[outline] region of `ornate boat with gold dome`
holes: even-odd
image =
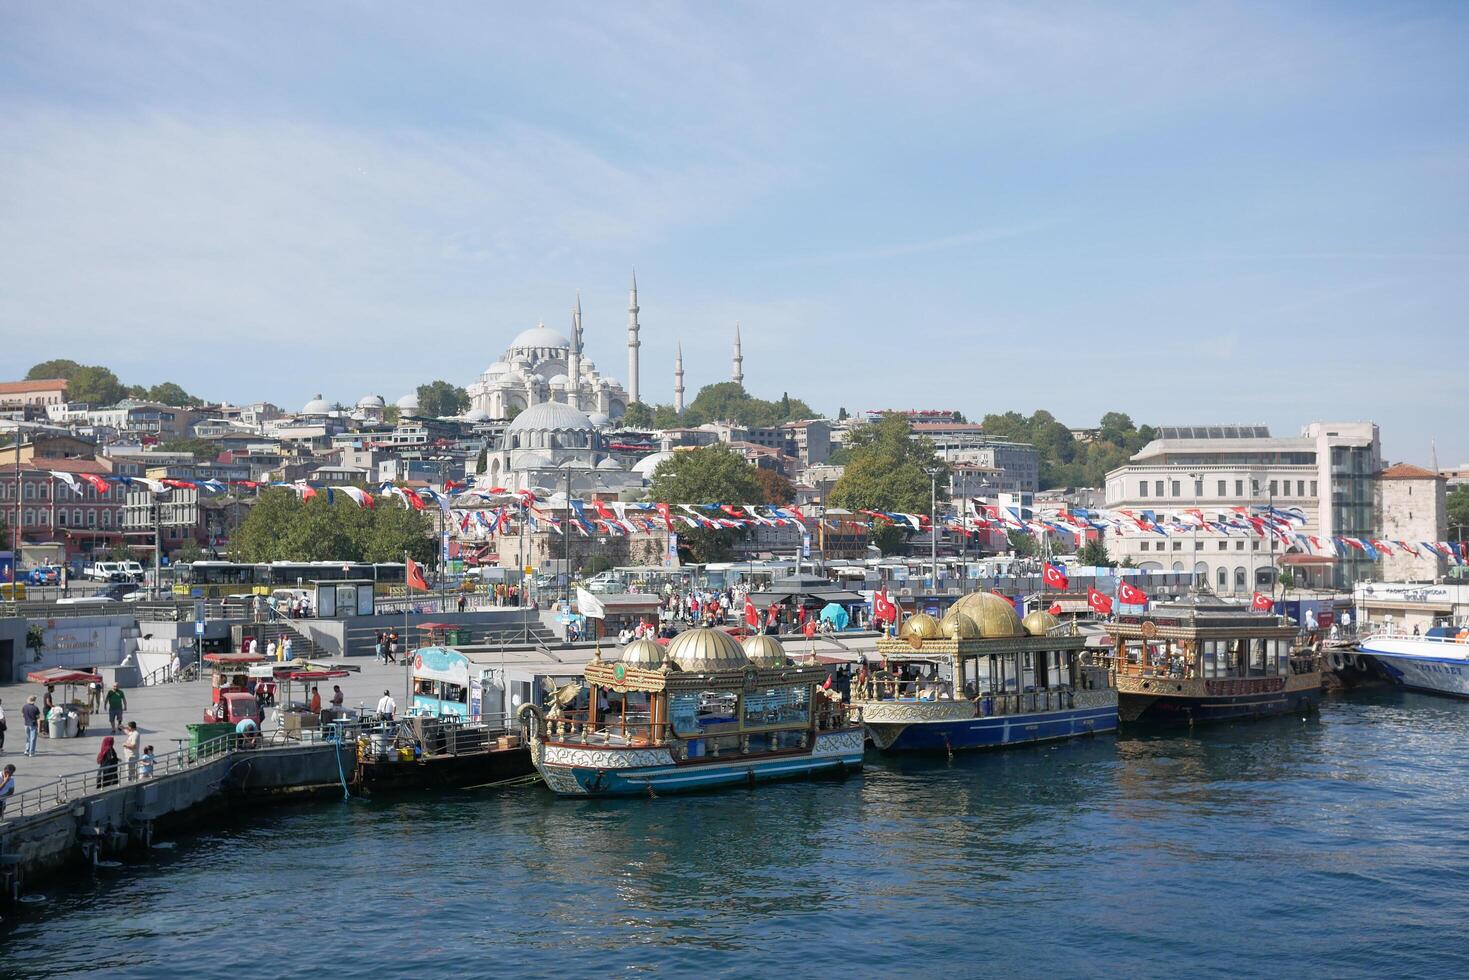
[[[615,662],[596,658],[585,667],[583,685],[566,691],[548,711],[526,705],[532,758],[549,788],[562,795],[621,796],[686,791],[829,772],[842,773],[861,770],[864,744],[861,726],[848,721],[846,707],[838,696],[824,688],[828,667],[793,665],[774,636],[756,635],[741,643],[722,629],[693,629],[677,635],[666,649],[647,639],[630,643]]]
[[[1154,605],[1144,613],[1122,614],[1104,627],[1112,643],[1116,683],[1120,691],[1122,720],[1127,723],[1191,724],[1298,713],[1313,712],[1324,694],[1320,658],[1314,651],[1293,651],[1299,628],[1286,617],[1260,612],[1204,594]]]
[[[895,637],[882,637],[877,644],[884,663],[878,671],[860,672],[852,689],[852,706],[877,748],[888,751],[953,751],[1034,743],[1116,731],[1118,723],[1118,698],[1107,667],[1085,662],[1085,638],[1044,611],[1031,612],[1022,622],[1008,599],[994,593],[976,592],[959,599],[941,621],[921,612],[908,618]]]

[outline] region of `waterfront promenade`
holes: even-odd
[[[24,731],[19,710],[31,694],[43,698],[44,685],[23,683],[0,686],[0,701],[5,709],[9,728],[0,764],[15,764],[18,792],[48,781],[94,767],[102,738],[109,734],[106,711],[94,712],[85,735],[73,738],[38,738],[38,756],[24,758]],[[188,737],[187,724],[203,721],[203,711],[210,701],[211,683],[207,669],[202,679],[126,689],[128,708],[123,719],[138,722],[142,745],[153,745],[157,756],[176,750]],[[384,666],[371,659],[355,658],[351,663],[362,671],[321,685],[323,703],[330,702],[333,683],[342,686],[347,707],[374,710],[385,688],[391,691],[400,711],[405,711],[405,667],[401,664]],[[116,744],[120,753],[121,737]]]

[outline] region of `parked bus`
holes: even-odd
[[[268,595],[280,588],[298,586],[317,581],[374,581],[374,592],[386,593],[406,585],[405,567],[403,563],[302,562],[240,563],[222,561],[200,561],[189,563],[176,563],[172,568],[173,590],[177,595],[217,598],[243,594]]]

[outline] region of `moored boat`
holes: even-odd
[[[852,705],[876,747],[885,751],[954,751],[1050,741],[1115,731],[1118,725],[1118,699],[1106,666],[1084,663],[1085,638],[1047,613],[1036,610],[1021,621],[1009,601],[993,593],[977,592],[959,600],[941,622],[921,612],[907,619],[896,637],[882,637],[877,645],[884,662],[880,670],[860,673],[853,688]]]
[[[1320,702],[1323,688],[1319,654],[1293,652],[1298,628],[1285,617],[1254,611],[1207,595],[1154,604],[1147,612],[1122,615],[1104,627],[1111,640],[1122,723],[1203,723],[1311,711]]]
[[[547,712],[534,705],[522,709],[529,722],[532,759],[550,789],[560,794],[576,796],[619,796],[687,791],[823,773],[843,773],[861,770],[863,753],[862,728],[848,721],[844,703],[824,686],[829,668],[793,665],[774,636],[752,636],[742,644],[722,629],[692,629],[676,636],[665,649],[647,639],[628,644],[617,661],[593,660],[585,669],[581,689],[565,692]]]
[[[1426,635],[1416,636],[1386,632],[1369,636],[1359,641],[1358,654],[1376,663],[1396,684],[1412,690],[1460,698],[1469,698],[1469,627],[1433,627]]]

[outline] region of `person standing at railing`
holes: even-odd
[[[9,798],[15,794],[15,784],[14,775],[17,767],[11,764],[6,766],[0,772],[0,818],[3,818],[6,804]]]
[[[122,758],[126,766],[128,782],[133,782],[137,780],[137,760],[140,743],[140,734],[135,721],[128,721],[123,745]]]
[[[104,737],[96,760],[98,765],[97,784],[97,789],[117,785],[119,780],[118,766],[119,762],[118,755],[114,747],[114,737],[110,735]]]

